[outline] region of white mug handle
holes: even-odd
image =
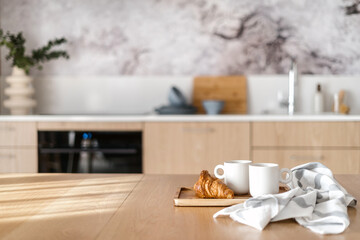
[[[214,175],[219,179],[224,179],[225,177],[225,171],[224,166],[220,164],[221,165],[217,165],[214,170]],[[218,170],[221,169],[223,170],[223,174],[221,175],[218,174]]]
[[[292,180],[293,176],[291,172],[288,168],[282,168],[280,171],[280,178],[279,178],[281,183],[285,184],[289,183]],[[283,173],[286,172],[289,174],[286,176],[289,176],[285,179],[282,178],[282,173]]]

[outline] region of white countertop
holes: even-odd
[[[206,115],[38,115],[16,116],[4,115],[0,116],[0,121],[4,122],[9,121],[16,121],[20,122],[25,121],[64,122],[224,122],[259,121],[294,121],[292,122],[301,121],[324,121],[328,122],[351,121],[360,121],[360,115],[347,115],[325,114],[323,115],[295,115],[291,116],[287,115],[212,115],[214,116]]]

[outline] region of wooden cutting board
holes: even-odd
[[[250,194],[239,195],[235,195],[233,199],[219,199],[203,198],[199,198],[195,195],[195,191],[191,188],[185,187],[180,187],[177,191],[174,198],[174,205],[180,207],[190,206],[194,207],[196,206],[201,207],[218,206],[229,206],[237,204],[242,203],[251,198]],[[291,189],[289,187],[285,185],[281,185],[279,188],[279,193],[282,193],[287,191]]]
[[[194,77],[193,86],[193,105],[198,108],[198,113],[206,113],[202,105],[202,100],[223,100],[225,103],[224,108],[221,113],[224,114],[247,114],[247,91],[246,76],[200,76],[195,78]]]

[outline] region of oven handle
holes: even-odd
[[[119,149],[111,148],[107,149],[105,148],[39,148],[39,153],[42,154],[57,154],[62,153],[66,154],[73,153],[87,152],[90,153],[101,152],[105,154],[123,154],[127,155],[132,154],[138,154],[138,149],[134,148],[125,148]]]

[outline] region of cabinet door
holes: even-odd
[[[26,148],[22,149],[18,148],[12,148],[10,149],[0,149],[0,173],[36,173],[38,168],[37,163],[37,149],[35,148]]]
[[[0,122],[0,146],[8,147],[19,146],[37,146],[37,131],[35,122]]]
[[[338,174],[356,174],[360,173],[360,150],[293,150],[287,150],[274,149],[270,150],[253,150],[253,161],[259,163],[263,162],[278,163],[282,167],[291,168],[305,163],[312,162],[318,162],[322,163],[326,166],[331,169],[333,173]]]
[[[287,147],[335,147],[339,146],[344,147],[360,147],[360,123],[356,122],[255,122],[253,125],[253,138],[252,145],[255,147],[274,147],[278,146]]]
[[[249,159],[249,123],[146,123],[144,130],[144,173],[188,174],[199,174],[201,170],[209,170],[211,173],[216,165],[228,160],[241,159]]]

